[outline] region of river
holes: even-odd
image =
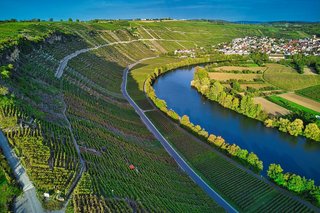
[[[266,176],[266,171],[271,163],[276,163],[281,165],[285,172],[290,172],[298,174],[307,178],[314,179],[316,184],[320,184],[320,142],[308,141],[302,137],[295,137],[281,132],[276,129],[268,128],[258,121],[244,116],[233,111],[225,108],[214,102],[208,100],[189,85],[193,77],[194,71],[194,67],[190,68],[181,68],[161,76],[157,79],[153,86],[155,90],[157,97],[166,101],[168,108],[172,109],[180,115],[189,115],[191,123],[198,124],[210,133],[221,136],[230,144],[234,143],[249,151],[257,154],[264,164],[264,170],[261,175]]]

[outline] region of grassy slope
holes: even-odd
[[[320,84],[320,75],[305,75],[297,73],[297,71],[290,67],[287,67],[283,65],[277,64],[267,64],[268,69],[265,71],[264,76],[264,80],[273,85],[280,88],[287,90],[296,90],[301,89],[319,84]]]

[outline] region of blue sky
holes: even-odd
[[[210,19],[221,19],[231,21],[275,21],[279,20],[300,21],[320,21],[320,0],[197,0],[150,0],[146,1],[138,0],[47,0],[0,0],[0,9],[1,7],[0,19],[11,19],[9,18],[24,19],[38,18],[45,19],[53,18],[56,20],[71,18],[85,20],[98,18],[115,19],[142,18],[155,18],[168,17],[180,19],[197,19],[201,18]]]

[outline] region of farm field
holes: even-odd
[[[289,113],[290,113],[290,111],[283,107],[268,100],[262,97],[255,97],[254,99],[254,103],[259,104],[261,104],[262,107],[264,111],[265,111],[269,114],[276,115],[285,115]]]
[[[241,212],[252,212],[263,211],[270,212],[293,211],[312,212],[312,210],[284,194],[258,178],[244,171],[236,166],[213,151],[213,148],[203,142],[199,141],[177,125],[172,122],[159,111],[151,111],[146,113],[160,131],[169,141],[199,173],[216,191],[231,203]],[[243,189],[247,191],[244,193]]]
[[[314,86],[303,89],[295,91],[298,94],[305,97],[315,100],[315,101],[320,102],[320,85],[315,85],[317,86]]]
[[[314,116],[318,115],[319,114],[318,112],[311,109],[307,108],[292,101],[290,101],[282,97],[274,95],[271,95],[266,98],[273,102],[281,106],[282,106],[287,109],[293,111],[302,111],[313,115]]]
[[[226,72],[241,71],[239,72],[250,70],[248,71],[256,72],[260,71],[262,72],[266,70],[266,67],[250,66],[221,66],[222,67],[218,67],[214,68],[215,71],[220,72]]]
[[[283,98],[293,102],[304,107],[320,113],[320,103],[312,100],[308,98],[303,97],[294,93],[286,93],[278,95]]]
[[[211,80],[212,79],[220,81],[224,81],[233,79],[238,80],[250,81],[254,81],[257,80],[262,79],[262,74],[243,74],[229,73],[223,72],[225,73],[213,72],[209,72],[209,76]]]
[[[267,69],[264,73],[263,77],[265,81],[275,86],[285,90],[292,91],[302,89],[307,87],[314,86],[320,84],[320,75],[302,75],[300,74],[295,70],[293,68],[278,64],[267,64]]]
[[[219,81],[223,83],[226,88],[230,88],[232,86],[227,81],[233,80],[237,80],[240,86],[243,91],[253,91],[251,90],[261,91],[261,95],[266,95],[269,93],[275,92],[276,88],[268,83],[263,81],[263,72],[269,68],[265,67],[260,67],[255,64],[251,64],[244,66],[231,66],[209,67],[207,71],[210,78]]]

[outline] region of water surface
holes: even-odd
[[[231,110],[225,108],[216,103],[203,98],[201,94],[191,87],[190,83],[193,78],[194,71],[194,67],[191,68],[181,68],[163,75],[158,78],[154,84],[154,88],[157,96],[166,101],[169,109],[171,108],[181,116],[189,115],[191,123],[198,124],[209,132],[223,137],[230,144],[234,143],[249,151],[257,154],[264,164],[264,170],[261,174],[266,175],[266,171],[271,163],[279,163],[285,171],[289,171],[315,180],[316,184],[320,184],[320,142],[307,141],[304,137],[294,137],[274,129],[265,127],[262,122],[246,117]]]

